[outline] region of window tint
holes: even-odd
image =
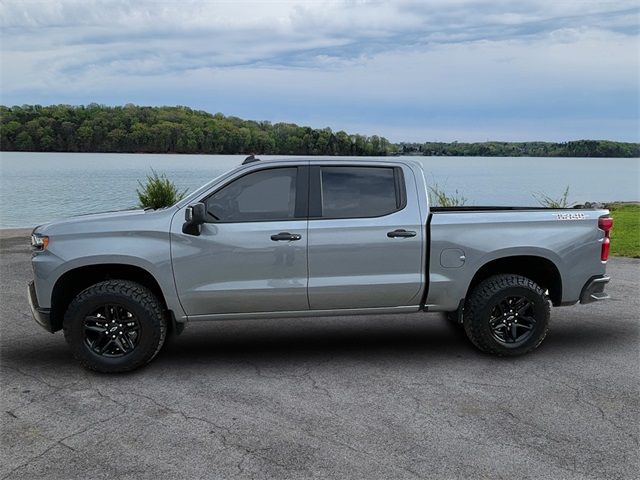
[[[212,221],[231,222],[242,222],[293,219],[295,210],[296,182],[297,168],[276,168],[256,172],[248,174],[234,181],[209,197],[206,202],[207,212]]]
[[[379,167],[321,167],[321,174],[322,216],[329,218],[372,217],[385,215],[396,211],[399,207],[398,198],[396,192],[396,181],[393,168]]]

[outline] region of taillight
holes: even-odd
[[[612,229],[613,223],[613,219],[610,217],[600,217],[598,221],[598,227],[603,230],[607,233]]]
[[[610,241],[610,233],[613,226],[613,219],[609,217],[600,217],[598,221],[598,228],[605,232],[605,236],[602,243],[601,252],[601,261],[606,262],[609,256],[611,239]]]
[[[610,248],[610,239],[609,237],[605,237],[602,244],[601,253],[601,261],[607,261],[609,256]]]

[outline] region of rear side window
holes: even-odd
[[[383,216],[394,212],[402,208],[403,194],[401,172],[399,168],[385,167],[320,167],[320,188],[322,211],[322,218],[354,218]]]
[[[276,168],[250,173],[230,183],[209,197],[206,201],[207,212],[212,221],[227,222],[247,222],[294,219],[295,213],[297,168]]]

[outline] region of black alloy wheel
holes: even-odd
[[[160,299],[147,287],[128,280],[113,279],[100,282],[86,288],[73,299],[66,310],[63,323],[64,334],[74,356],[84,367],[97,371],[107,373],[123,372],[133,370],[151,361],[158,353],[164,344],[168,328],[168,315],[164,310]]]
[[[521,296],[511,296],[503,299],[493,309],[489,320],[491,331],[494,338],[500,343],[513,345],[525,342],[532,334],[536,325],[534,303],[528,298]]]
[[[122,305],[114,304],[106,304],[101,306],[84,318],[84,340],[87,346],[96,354],[111,358],[124,356],[132,352],[139,343],[140,335],[140,326],[136,317]]]
[[[510,356],[521,355],[537,348],[548,334],[550,315],[550,302],[545,290],[529,278],[515,274],[498,274],[484,280],[474,287],[466,300],[463,316],[463,326],[468,337],[474,345],[484,352],[500,356]]]

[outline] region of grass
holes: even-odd
[[[640,258],[640,204],[610,204],[608,207],[614,220],[614,225],[611,234],[611,252],[613,255]]]

